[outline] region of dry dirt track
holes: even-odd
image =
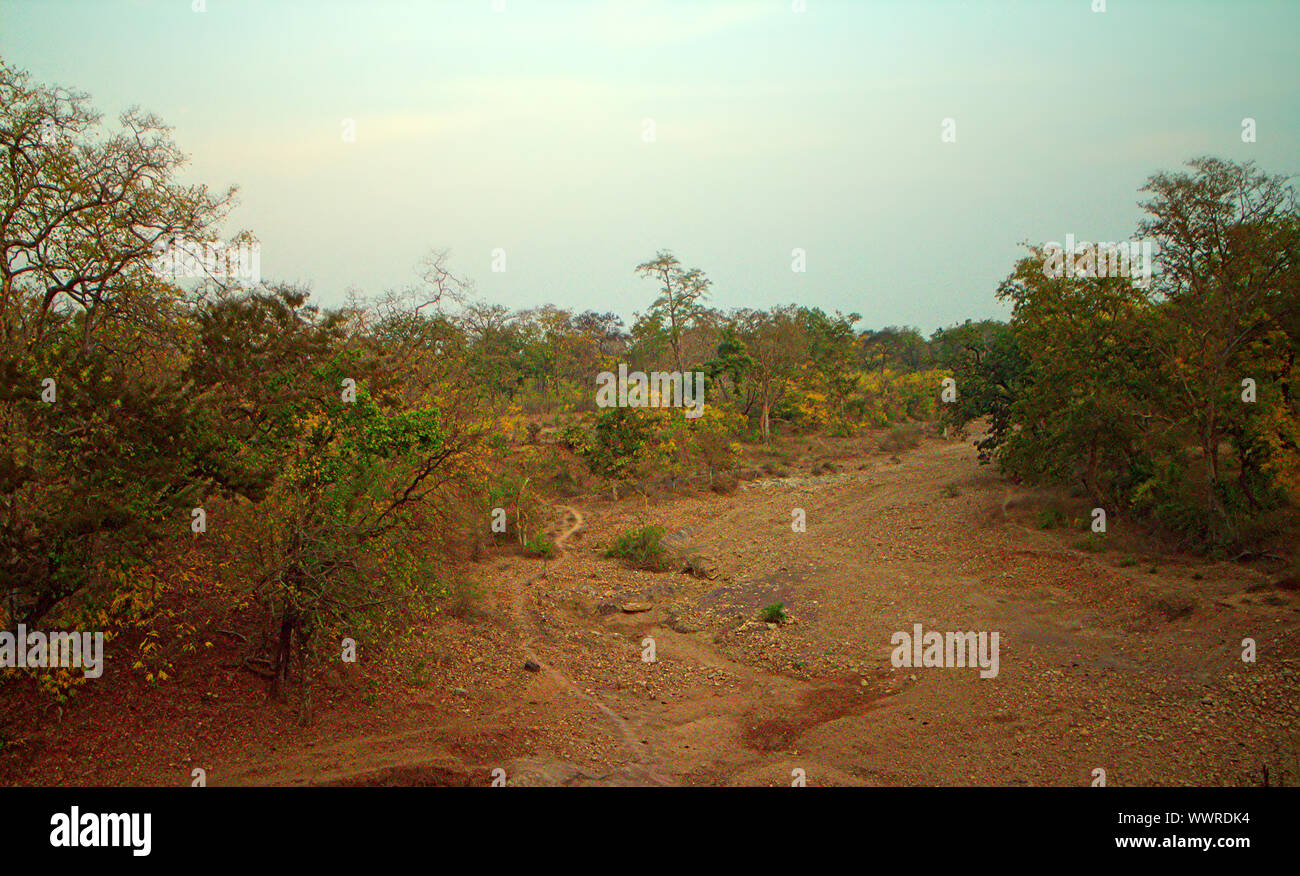
[[[1241,566],[1150,557],[1122,566],[1122,552],[1088,553],[1072,547],[1081,534],[1034,528],[1028,498],[976,464],[969,444],[930,440],[892,462],[888,456],[840,457],[835,475],[748,482],[737,493],[612,504],[588,499],[556,511],[560,555],[545,564],[513,555],[493,561],[488,579],[494,598],[475,616],[433,632],[440,657],[434,683],[397,710],[398,731],[323,740],[299,750],[219,766],[226,783],[488,784],[494,772],[511,785],[789,784],[801,774],[809,785],[1088,785],[1099,767],[1110,785],[1247,784],[1300,782],[1300,635],[1300,600]],[[1000,632],[1000,674],[983,680],[975,669],[893,668],[890,636],[919,622],[927,630]],[[628,570],[600,554],[612,536],[643,522],[663,522],[677,551],[710,557],[716,579]],[[780,601],[791,621],[776,628],[756,620],[759,608]],[[1242,663],[1240,642],[1248,636],[1258,642],[1259,661]],[[806,511],[806,532],[791,531],[793,508]]]

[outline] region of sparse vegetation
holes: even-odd
[[[623,559],[632,567],[657,572],[666,571],[673,567],[673,562],[663,542],[665,531],[663,527],[658,525],[647,525],[620,535],[606,550],[605,557]]]
[[[1074,547],[1079,550],[1095,553],[1107,551],[1108,546],[1104,537],[1096,533],[1090,533],[1090,534],[1074,542]]]
[[[1057,528],[1063,525],[1066,519],[1066,514],[1062,509],[1054,505],[1040,509],[1036,516],[1036,524],[1039,529],[1050,529]]]
[[[552,559],[556,554],[556,548],[553,542],[543,533],[538,533],[524,543],[524,552],[528,557],[547,559]]]

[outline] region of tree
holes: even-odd
[[[660,284],[659,295],[651,305],[650,316],[661,324],[666,324],[676,371],[682,371],[681,340],[682,332],[699,316],[711,282],[699,268],[685,270],[670,251],[660,250],[655,259],[638,265],[636,271],[640,276],[657,279]]]
[[[1151,177],[1142,191],[1151,193],[1139,231],[1153,236],[1159,245],[1162,269],[1156,287],[1164,299],[1159,343],[1173,383],[1173,402],[1195,426],[1205,468],[1204,502],[1209,515],[1226,524],[1222,444],[1225,437],[1232,437],[1242,470],[1237,482],[1249,503],[1258,501],[1249,483],[1263,461],[1248,445],[1255,430],[1246,421],[1261,410],[1239,404],[1240,381],[1261,366],[1282,378],[1299,339],[1288,331],[1300,306],[1300,290],[1297,286],[1297,197],[1286,176],[1264,174],[1250,162],[1239,164],[1212,158],[1199,158],[1187,163],[1192,172],[1160,173]],[[1262,346],[1271,347],[1274,366],[1259,362]]]
[[[106,564],[124,561],[168,525],[181,529],[206,488],[205,477],[216,466],[197,406],[177,377],[185,337],[185,302],[180,290],[159,280],[151,269],[159,245],[178,237],[207,240],[231,203],[233,190],[213,196],[202,186],[182,186],[172,178],[184,160],[159,120],[132,108],[121,115],[119,131],[104,131],[86,96],[34,84],[27,74],[0,63],[0,259],[0,586],[9,600],[9,617],[34,622],[103,575]]]
[[[931,345],[936,352],[936,365],[950,372],[958,389],[956,401],[942,406],[942,419],[962,433],[972,420],[987,417],[989,425],[988,433],[976,443],[981,463],[990,463],[999,447],[1011,436],[1015,406],[1024,393],[1026,360],[1015,335],[1005,323],[990,320],[973,323],[968,320],[964,325],[937,330],[932,334]]]
[[[182,186],[172,179],[184,160],[161,121],[132,107],[118,119],[122,130],[99,137],[100,115],[90,108],[85,95],[35,85],[27,74],[0,63],[0,143],[7,159],[0,166],[0,341],[9,352],[39,343],[59,311],[79,313],[79,321],[56,321],[61,328],[78,328],[84,350],[89,348],[96,330],[106,321],[131,318],[149,305],[142,297],[149,287],[150,267],[162,247],[177,239],[204,240],[233,203],[234,188],[215,196],[203,186]]]
[[[818,381],[832,404],[835,423],[844,424],[846,414],[845,407],[849,396],[857,386],[857,376],[854,369],[854,338],[853,324],[862,318],[854,312],[846,316],[837,312],[833,318],[818,308],[798,308],[797,316],[801,329],[808,340],[810,362]]]
[[[737,332],[752,363],[750,374],[757,390],[763,441],[771,441],[771,413],[796,378],[798,366],[806,360],[808,348],[807,338],[796,307],[790,305],[766,311],[743,309],[736,313]]]

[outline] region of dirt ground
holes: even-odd
[[[259,724],[236,717],[268,712],[260,682],[241,673],[213,673],[170,706],[147,696],[89,698],[52,730],[31,733],[0,760],[0,779],[21,784],[189,784],[193,766],[205,769],[207,784],[634,785],[1088,785],[1104,769],[1106,785],[1300,785],[1300,593],[1245,565],[1156,554],[1112,518],[1106,551],[1088,551],[1078,528],[1038,529],[1040,497],[1010,485],[977,463],[971,444],[929,437],[894,456],[849,443],[798,459],[787,477],[750,477],[732,493],[622,499],[577,497],[554,511],[558,555],[548,562],[502,553],[480,568],[483,593],[471,612],[410,630],[379,673],[347,666],[328,677],[313,726],[296,729],[284,708]],[[927,631],[998,631],[1001,671],[984,679],[976,668],[893,667],[891,636],[918,623]],[[648,522],[665,525],[674,551],[704,558],[707,575],[634,571],[602,554],[615,535]],[[789,615],[780,625],[759,620],[761,608],[780,602]],[[806,532],[792,532],[792,509],[806,512]],[[1257,661],[1241,660],[1246,637],[1257,642]]]

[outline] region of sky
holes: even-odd
[[[260,239],[262,277],[309,284],[320,303],[340,305],[351,288],[369,296],[413,284],[422,255],[446,248],[453,272],[474,282],[479,298],[515,309],[548,304],[631,315],[647,310],[656,288],[633,269],[666,248],[713,280],[710,303],[723,308],[791,303],[862,314],[860,328],[910,324],[924,330],[1008,313],[993,294],[1028,242],[1131,239],[1146,177],[1201,155],[1255,161],[1269,173],[1300,173],[1300,1],[1000,0],[956,2],[840,0],[352,0],[0,0],[0,57],[47,84],[84,90],[109,121],[133,103],[161,115],[190,159],[182,178],[241,191],[225,233],[248,228]],[[1246,118],[1254,119],[1256,142],[1242,142]],[[805,271],[792,271],[795,249],[805,252]]]

